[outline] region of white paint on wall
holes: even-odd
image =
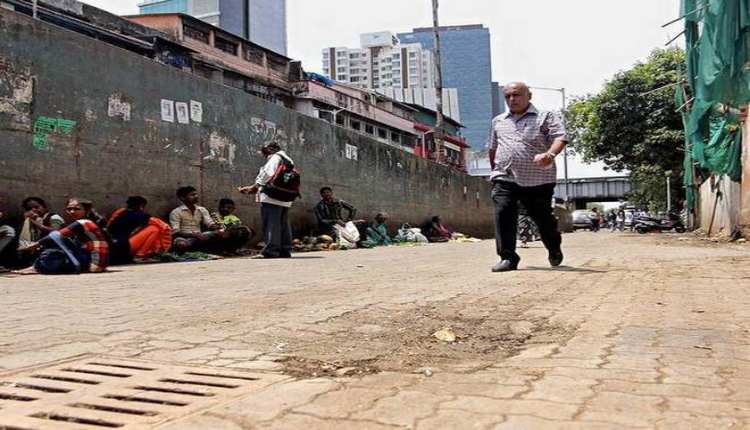
[[[215,131],[210,134],[209,139],[208,155],[204,158],[207,160],[215,161],[228,164],[229,166],[233,166],[236,152],[236,145],[228,138]]]
[[[122,120],[127,122],[131,120],[131,104],[123,100],[122,99],[122,94],[111,94],[108,100],[108,116],[112,118],[121,118]]]
[[[346,158],[354,161],[358,161],[358,149],[355,145],[346,144],[345,147],[345,156]]]

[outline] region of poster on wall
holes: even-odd
[[[163,121],[168,122],[174,122],[175,108],[174,102],[170,100],[162,99],[161,102],[161,116]]]
[[[202,103],[191,99],[190,104],[190,113],[192,121],[198,123],[202,123],[203,111]]]
[[[188,104],[184,102],[178,102],[175,104],[177,119],[178,123],[183,124],[190,124],[190,114]]]

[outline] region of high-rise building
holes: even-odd
[[[335,81],[354,85],[363,88],[377,90],[388,88],[434,88],[435,59],[431,50],[425,49],[420,43],[402,44],[391,31],[361,34],[359,48],[335,47],[326,48],[322,52],[323,73]]]
[[[287,35],[286,0],[145,0],[139,4],[140,14],[174,13],[183,13],[193,16],[283,55],[287,55]]]
[[[490,30],[481,25],[440,27],[443,82],[444,88],[457,88],[462,122],[466,127],[463,133],[474,150],[479,150],[485,147],[488,131],[493,114],[493,110],[497,110],[498,105],[493,103]],[[434,34],[432,28],[418,28],[409,33],[399,34],[398,39],[405,44],[419,44],[427,49],[434,50]]]

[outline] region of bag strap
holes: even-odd
[[[81,271],[81,264],[69,248],[67,244],[63,241],[62,236],[59,231],[52,231],[48,236],[66,255],[71,262],[75,267],[77,272],[80,273]]]

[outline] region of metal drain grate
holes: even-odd
[[[101,356],[96,356],[23,371],[0,374],[0,430],[69,430],[138,429],[147,428],[222,404],[286,379],[283,375],[263,374],[206,367],[177,365]]]

